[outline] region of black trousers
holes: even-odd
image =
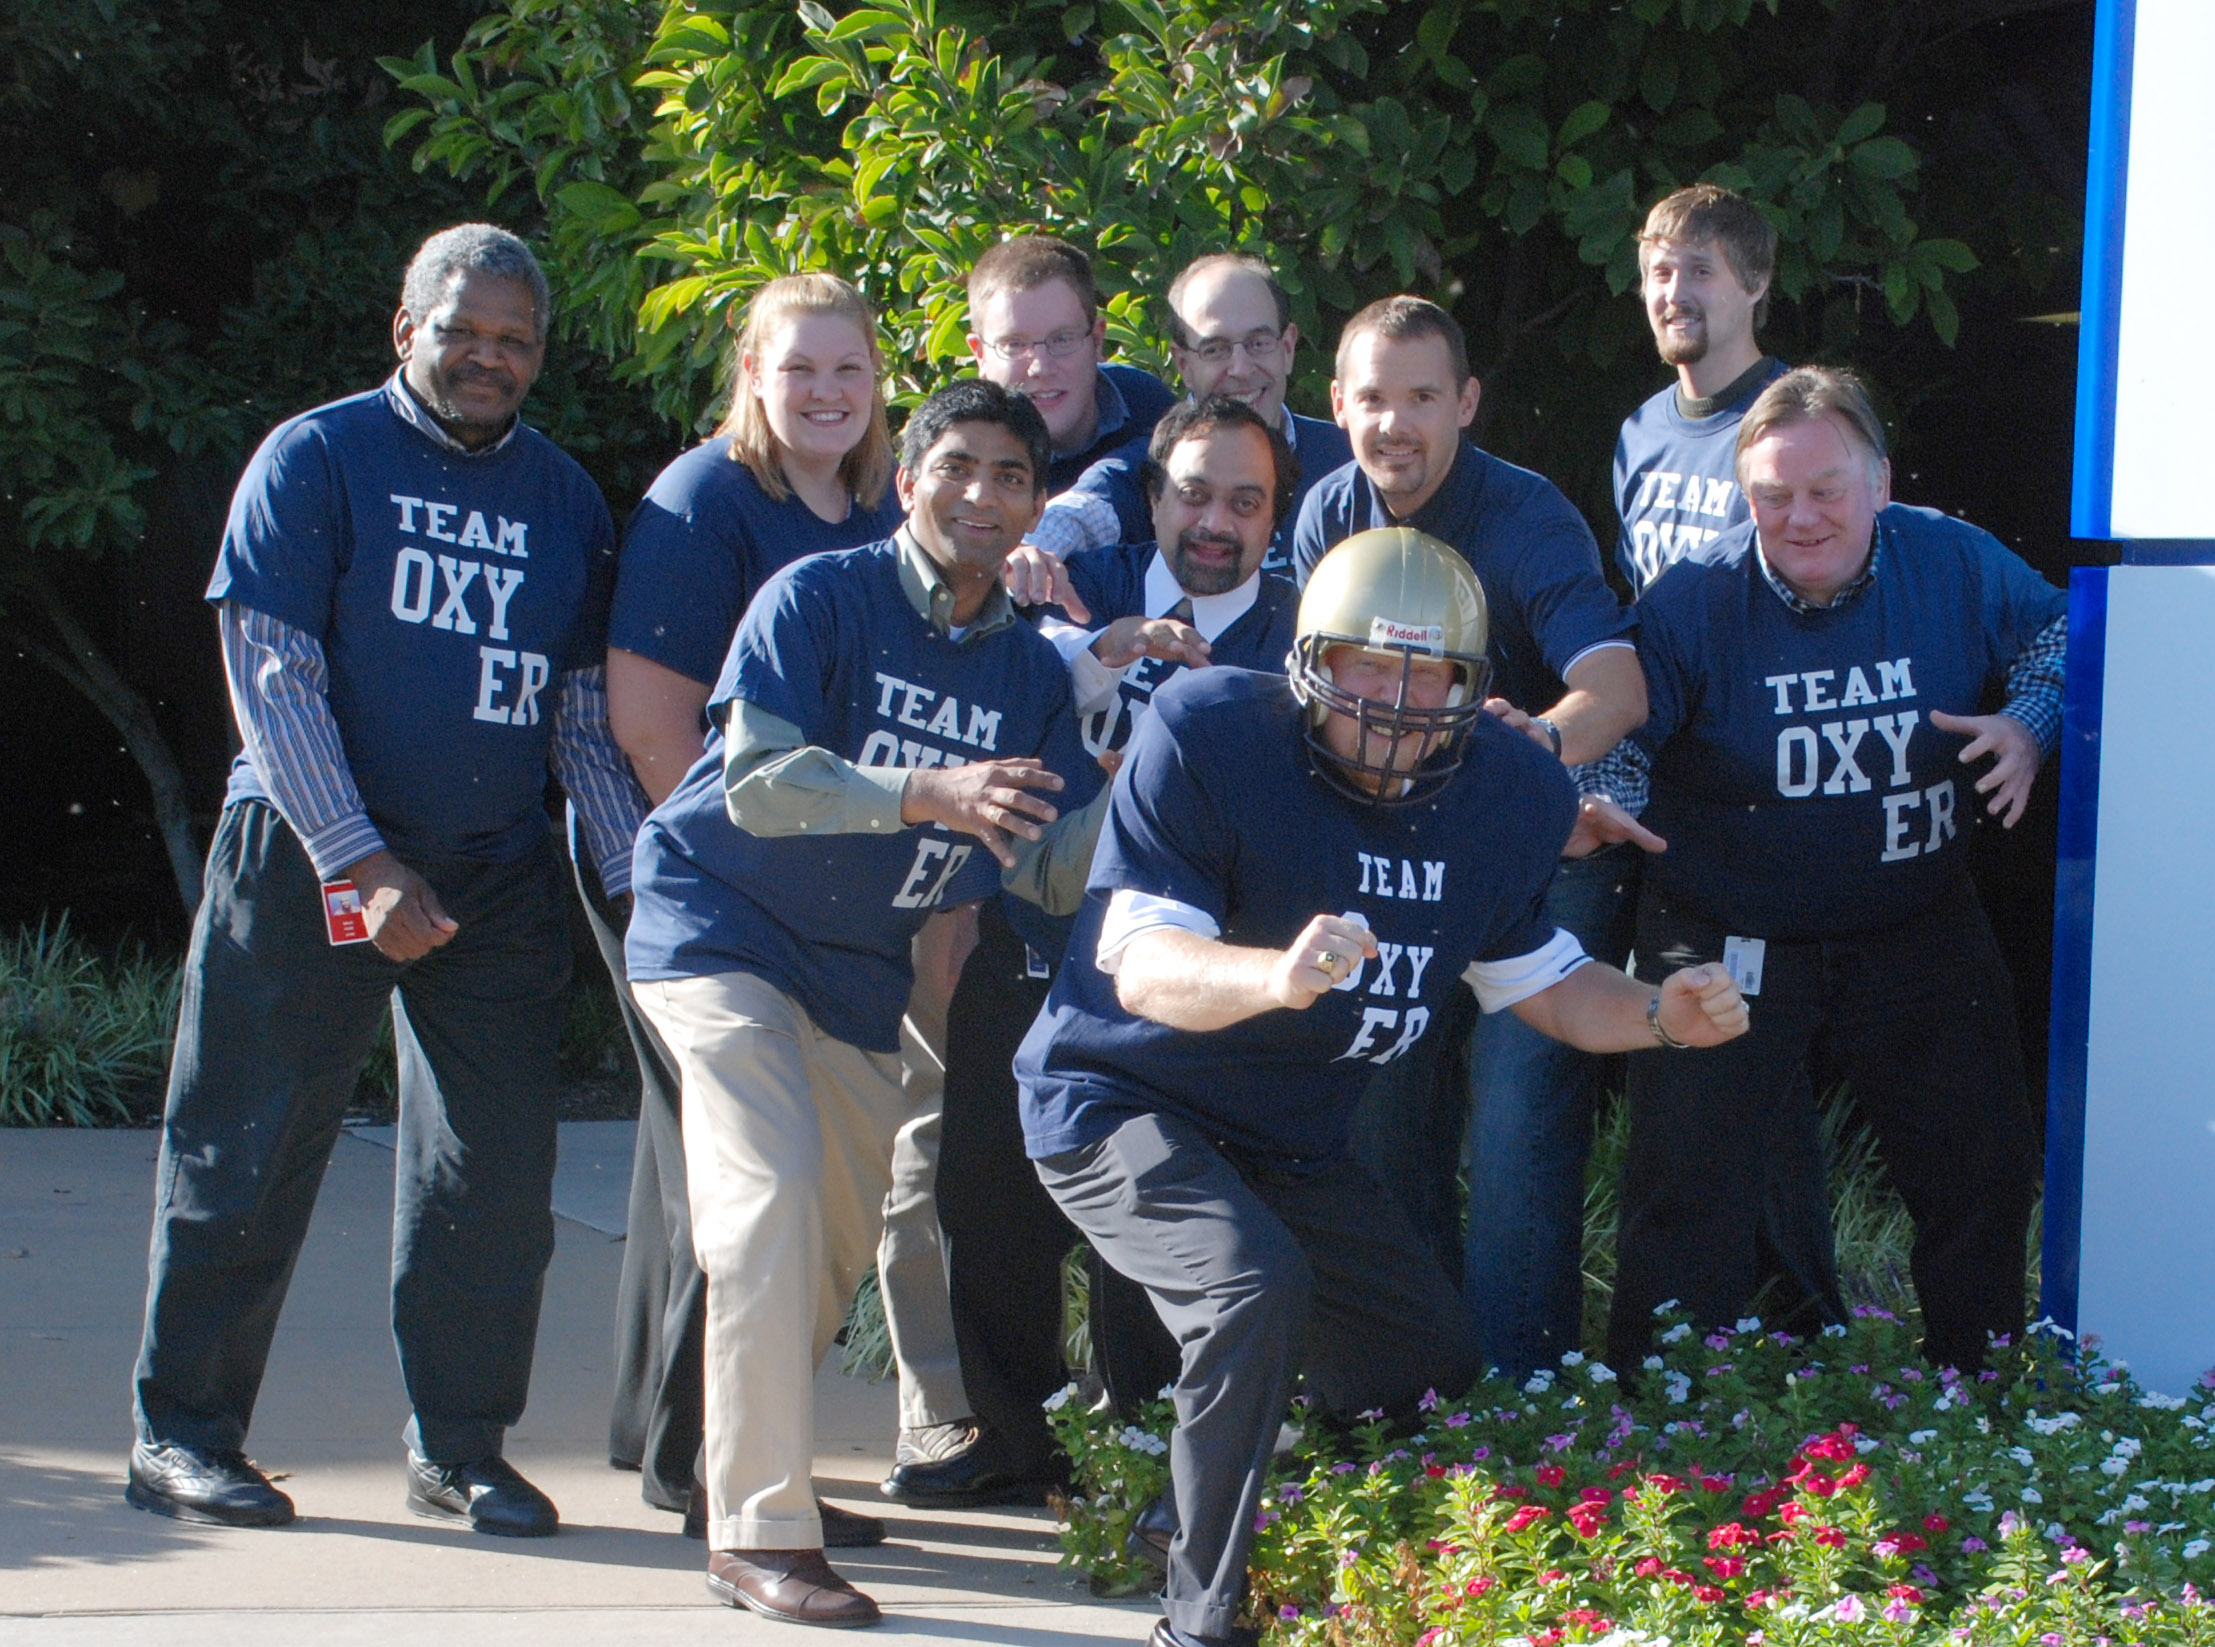
[[[1819,942],[1770,942],[1748,1034],[1713,1050],[1644,1053],[1630,1059],[1631,1138],[1625,1172],[1608,1358],[1615,1367],[1636,1367],[1647,1350],[1654,1307],[1675,1297],[1704,1325],[1724,1323],[1739,1313],[1758,1281],[1755,1239],[1763,1179],[1762,1140],[1774,1135],[1780,1106],[1811,1103],[1803,1063],[1817,1092],[1845,1080],[1916,1226],[1910,1268],[1926,1322],[1925,1353],[1940,1365],[1979,1366],[1989,1333],[2020,1333],[2024,1320],[2025,1236],[2037,1169],[2008,976],[1973,888],[1965,877],[1930,908],[1892,928]],[[1714,920],[1647,883],[1641,899],[1636,946],[1641,977],[1653,982],[1679,966],[1719,960],[1726,933]]]
[[[705,1280],[694,1257],[682,1138],[679,1076],[658,1033],[637,1007],[627,981],[621,929],[580,840],[572,809],[570,847],[580,893],[598,949],[614,984],[616,1000],[641,1075],[641,1102],[614,1319],[615,1385],[609,1428],[609,1459],[619,1467],[642,1470],[641,1497],[660,1509],[686,1509],[704,1435]]]
[[[551,833],[519,862],[413,861],[459,926],[451,941],[412,963],[393,963],[367,944],[332,947],[325,932],[318,878],[297,838],[272,807],[252,800],[228,807],[217,830],[188,953],[156,1181],[147,1306],[134,1386],[140,1438],[215,1450],[243,1446],[290,1279],[353,1088],[389,1001],[398,1049],[399,1127],[392,1282],[393,1329],[412,1410],[408,1444],[434,1462],[463,1462],[498,1453],[526,1402],[545,1269],[551,1255],[561,997],[571,971],[565,895]]]
[[[1097,1144],[1037,1163],[1038,1174],[1065,1212],[1116,1270],[1144,1288],[1181,1351],[1170,1454],[1179,1528],[1170,1550],[1165,1612],[1179,1630],[1213,1636],[1228,1632],[1239,1610],[1258,1497],[1296,1376],[1325,1415],[1348,1418],[1373,1408],[1395,1418],[1410,1416],[1428,1388],[1450,1397],[1469,1387],[1481,1369],[1475,1326],[1458,1290],[1395,1202],[1350,1158],[1303,1178],[1234,1160],[1191,1123],[1151,1113],[1135,1116]]]
[[[986,900],[979,911],[978,944],[963,966],[947,1016],[945,1092],[937,1188],[940,1225],[946,1238],[950,1294],[962,1379],[975,1415],[1004,1446],[1010,1465],[1045,1476],[1057,1468],[1057,1456],[1041,1404],[1067,1380],[1062,1343],[1062,1264],[1080,1237],[1039,1182],[1025,1154],[1012,1061],[1045,999],[1051,982],[994,900]]]

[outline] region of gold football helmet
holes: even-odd
[[[1294,650],[1286,662],[1293,692],[1308,709],[1306,736],[1320,777],[1350,797],[1379,805],[1404,805],[1433,796],[1458,770],[1466,741],[1463,735],[1482,713],[1490,676],[1487,602],[1479,581],[1462,556],[1428,534],[1407,527],[1385,527],[1358,532],[1329,551],[1313,569],[1299,605]],[[1336,686],[1324,656],[1334,644],[1403,655],[1400,685],[1394,702],[1364,698]],[[1445,706],[1424,710],[1408,702],[1408,685],[1414,659],[1446,657],[1459,666],[1459,679]],[[1351,718],[1363,734],[1352,759],[1327,747],[1319,732],[1333,712]],[[1423,760],[1411,773],[1388,765],[1397,740],[1414,732],[1430,736]],[[1378,746],[1387,752],[1380,764],[1366,758]],[[1374,789],[1355,780],[1354,773],[1376,781]]]

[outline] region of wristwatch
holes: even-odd
[[[1562,735],[1557,725],[1547,717],[1531,717],[1531,724],[1544,729],[1550,741],[1553,753],[1558,760],[1561,756],[1563,745]]]
[[[1677,1039],[1663,1026],[1660,1017],[1661,996],[1657,994],[1652,997],[1646,1010],[1646,1022],[1657,1044],[1664,1048],[1672,1050],[1690,1050],[1690,1044]]]

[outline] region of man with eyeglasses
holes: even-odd
[[[1353,458],[1350,440],[1336,423],[1291,412],[1284,400],[1300,338],[1288,295],[1264,260],[1247,253],[1204,254],[1179,273],[1167,292],[1172,352],[1183,385],[1193,402],[1220,394],[1243,402],[1281,429],[1299,464],[1300,481],[1282,529],[1272,541],[1265,570],[1289,571],[1289,530],[1309,487]],[[1142,543],[1152,536],[1150,506],[1142,480],[1148,441],[1139,436],[1088,468],[1069,490],[1054,498],[1032,541],[1059,556],[1118,543]]]
[[[1030,400],[1046,423],[1052,448],[1047,478],[1049,495],[1065,490],[1093,463],[1134,439],[1142,444],[1174,398],[1159,380],[1138,368],[1100,362],[1106,334],[1090,260],[1079,249],[1047,235],[1021,234],[1004,241],[981,256],[967,280],[972,329],[967,340],[982,377]]]

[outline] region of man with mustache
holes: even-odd
[[[1069,925],[1005,896],[981,909],[978,947],[965,964],[948,1017],[948,1067],[938,1200],[949,1249],[951,1295],[963,1380],[974,1408],[975,1442],[945,1459],[902,1461],[885,1484],[886,1494],[910,1503],[951,1504],[1034,1500],[1062,1471],[1039,1403],[1062,1384],[1060,1270],[1076,1235],[1027,1165],[1017,1114],[1012,1059],[1061,962]],[[1291,646],[1296,595],[1288,580],[1260,568],[1297,485],[1297,467],[1280,430],[1239,399],[1213,397],[1174,406],[1155,428],[1145,476],[1155,540],[1078,553],[1066,565],[1065,576],[1092,618],[1086,626],[1048,610],[1040,623],[1068,660],[1086,750],[1105,765],[1116,763],[1159,687],[1185,670],[1215,664],[1279,671]],[[1161,1333],[1140,1296],[1147,1342]]]
[[[1294,560],[1307,576],[1328,548],[1361,529],[1398,524],[1418,528],[1457,550],[1479,577],[1490,607],[1491,710],[1569,764],[1596,761],[1646,717],[1645,692],[1626,614],[1603,578],[1597,545],[1579,513],[1547,479],[1483,452],[1466,437],[1481,396],[1457,322],[1436,304],[1403,295],[1372,304],[1349,320],[1339,342],[1332,405],[1352,440],[1356,460],[1311,491],[1294,532]],[[1477,1020],[1469,997],[1450,1001],[1451,1017],[1377,1075],[1354,1126],[1356,1149],[1381,1182],[1401,1199],[1450,1272],[1461,1274],[1487,1356],[1517,1376],[1573,1347],[1524,1322],[1514,1254],[1481,1246],[1491,1231],[1473,1218],[1466,1264],[1455,1177],[1467,1135],[1472,1179],[1496,1171],[1509,1180],[1561,1171],[1560,1156],[1581,1162],[1582,1141],[1519,1123],[1527,1104],[1508,1105],[1509,1126],[1481,1126],[1492,1093],[1531,1082],[1533,1068],[1574,1053],[1503,1014]],[[1616,906],[1617,852],[1594,854],[1562,860],[1546,897],[1546,917],[1597,955],[1609,952],[1605,915]]]

